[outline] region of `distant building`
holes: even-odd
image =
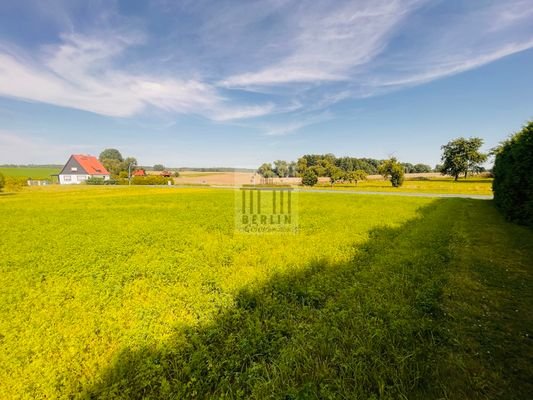
[[[146,173],[144,169],[139,169],[134,171],[133,176],[146,176]]]
[[[171,177],[172,173],[173,172],[167,171],[162,171],[160,174],[160,176],[167,177]]]
[[[88,155],[71,155],[69,159],[59,174],[59,184],[79,184],[90,178],[102,178],[105,180],[110,180],[110,174],[106,169],[99,161],[96,157]]]

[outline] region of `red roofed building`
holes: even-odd
[[[59,184],[79,184],[90,178],[95,177],[102,178],[105,180],[110,180],[110,174],[106,169],[99,161],[96,157],[88,155],[71,155],[69,159],[59,174]]]
[[[146,173],[144,169],[140,169],[136,170],[133,174],[133,176],[146,176]]]

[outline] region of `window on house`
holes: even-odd
[[[65,180],[63,181],[71,181],[71,176],[67,175],[65,175],[63,179]]]
[[[79,175],[81,176],[77,176],[77,180],[79,181],[83,181],[86,180],[87,177],[83,175]]]
[[[71,167],[71,171],[76,172],[77,172],[77,167]]]

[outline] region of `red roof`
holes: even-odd
[[[72,155],[73,158],[80,164],[87,174],[92,175],[111,175],[106,169],[99,161],[96,157],[88,155]]]
[[[141,169],[137,170],[133,173],[133,176],[146,176],[145,170]]]

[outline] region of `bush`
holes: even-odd
[[[4,185],[6,190],[12,192],[16,191],[20,191],[24,186],[27,186],[27,182],[28,178],[26,177],[6,177],[4,181]]]
[[[134,185],[167,185],[170,179],[162,176],[154,175],[150,175],[148,176],[137,176],[133,177],[131,183]]]
[[[507,219],[525,225],[533,226],[533,121],[530,121],[520,132],[516,133],[494,150],[496,156],[493,171],[494,179],[493,184],[494,198],[496,206],[500,209]]]
[[[302,184],[305,186],[311,186],[311,187],[317,184],[318,180],[318,178],[316,174],[311,170],[306,170],[308,171],[305,171],[302,177]]]
[[[384,161],[379,168],[379,173],[384,176],[385,179],[389,179],[391,182],[393,187],[399,187],[403,184],[404,180],[404,168],[401,163],[396,160],[397,159],[393,157],[388,160]]]
[[[104,178],[94,177],[90,177],[92,178],[89,178],[84,182],[88,185],[104,185],[105,183]]]
[[[0,173],[0,191],[2,190],[5,184],[5,179],[2,173]]]

